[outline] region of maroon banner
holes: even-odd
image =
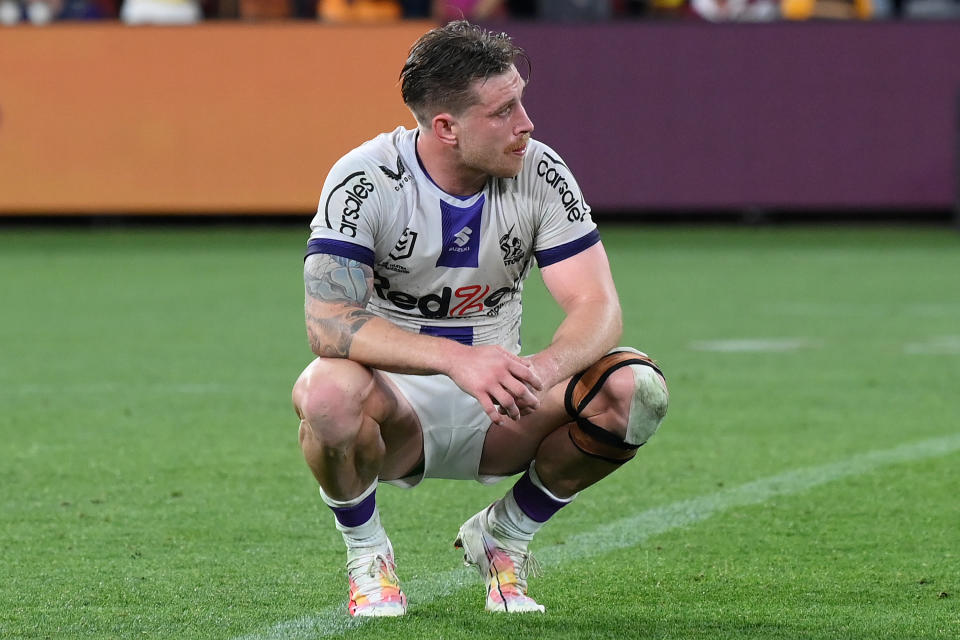
[[[560,152],[574,171],[589,203],[600,209],[785,207],[789,208],[951,208],[956,187],[957,101],[960,90],[960,23],[830,23],[743,25],[632,23],[587,26],[510,25],[510,33],[530,54],[533,72],[525,100],[539,137]]]

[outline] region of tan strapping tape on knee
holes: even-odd
[[[648,366],[661,373],[651,359],[633,352],[621,351],[607,354],[586,370],[570,379],[565,395],[565,405],[568,413],[575,421],[569,428],[569,434],[572,442],[579,450],[587,455],[619,464],[632,459],[640,445],[631,445],[581,416],[581,412],[598,393],[607,377],[619,368],[632,364],[638,364]]]

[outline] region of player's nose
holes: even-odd
[[[528,114],[522,105],[518,105],[517,114],[519,119],[516,125],[517,135],[529,135],[534,130],[534,125]]]

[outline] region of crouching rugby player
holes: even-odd
[[[666,413],[668,394],[662,373],[650,358],[635,349],[617,346],[621,336],[621,311],[604,247],[576,181],[558,153],[530,136],[535,128],[523,105],[525,54],[507,37],[459,20],[431,30],[414,43],[400,75],[402,97],[416,119],[416,128],[398,128],[359,145],[336,163],[325,180],[308,244],[304,268],[306,328],[315,357],[292,389],[302,451],[347,546],[348,611],[351,616],[396,616],[408,608],[391,545],[375,503],[378,482],[413,488],[426,478],[454,478],[487,483],[520,474],[501,499],[482,509],[461,526],[454,543],[486,581],[486,610],[502,612],[544,611],[527,591],[532,564],[528,544],[539,529],[584,489],[621,467],[656,430]],[[534,261],[564,314],[549,346],[535,354],[519,355],[522,287]]]

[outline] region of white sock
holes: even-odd
[[[527,515],[517,502],[514,492],[514,488],[510,488],[504,496],[494,504],[487,517],[489,527],[494,536],[515,541],[524,549],[535,534],[545,523],[534,519]],[[555,502],[567,504],[573,500],[578,494],[565,499],[557,497],[545,487],[536,472],[534,463],[531,463],[528,472],[529,479],[534,486]]]
[[[496,501],[487,514],[487,522],[490,531],[495,537],[503,542],[514,542],[524,550],[537,532],[543,525],[530,518],[521,510],[513,496],[511,489],[500,500]]]
[[[350,526],[343,524],[337,516],[337,510],[358,506],[372,495],[376,490],[378,483],[376,480],[356,498],[342,501],[331,498],[320,488],[321,499],[333,510],[337,530],[341,532],[345,543],[349,547],[360,547],[379,546],[386,543],[387,537],[381,522],[379,511],[375,503],[370,517],[363,522]]]

